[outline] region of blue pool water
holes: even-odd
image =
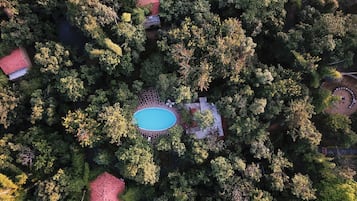
[[[162,131],[170,128],[175,125],[177,119],[174,113],[164,108],[155,107],[151,107],[149,108],[141,109],[134,113],[134,118],[139,128],[144,130],[151,131]]]

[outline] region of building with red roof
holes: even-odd
[[[160,27],[161,23],[160,21],[159,14],[160,0],[138,0],[137,2],[137,6],[140,7],[148,7],[150,10],[150,16],[147,17],[145,22],[144,23],[144,28],[147,29],[155,28]]]
[[[137,2],[137,6],[142,7],[148,6],[150,7],[151,15],[157,15],[159,14],[160,0],[138,0]]]
[[[93,181],[90,184],[90,201],[120,201],[118,197],[119,195],[120,194],[124,192],[125,188],[125,183],[122,179],[118,179],[118,178],[106,172],[105,172],[100,175]]]
[[[8,75],[10,80],[13,80],[18,78],[26,74],[31,66],[31,63],[29,58],[24,48],[19,48],[15,50],[14,50],[8,55],[0,59],[0,67],[5,74]]]

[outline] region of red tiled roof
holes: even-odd
[[[158,3],[161,1],[159,0],[138,0],[137,3],[137,5],[142,6],[143,6],[153,3]]]
[[[27,55],[26,51],[22,48],[19,48],[15,50],[11,52],[12,53],[0,59],[0,67],[6,75],[8,75],[24,68],[27,68],[31,66],[31,63]]]
[[[137,2],[137,6],[147,6],[151,5],[151,15],[157,15],[159,14],[160,0],[138,0]]]
[[[119,179],[112,175],[106,172],[105,172],[100,175],[93,181],[90,184],[91,193],[90,194],[90,201],[120,201],[118,198],[118,194],[123,192],[125,188],[125,182],[120,179]]]
[[[153,3],[152,6],[151,11],[151,15],[158,15],[159,14],[159,10],[160,4],[159,2],[157,3]]]

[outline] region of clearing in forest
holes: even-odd
[[[357,108],[356,100],[357,88],[356,89],[357,84],[357,80],[354,79],[350,77],[344,76],[342,80],[338,82],[326,82],[322,83],[321,87],[325,88],[331,91],[334,96],[338,96],[340,97],[339,101],[337,101],[331,106],[325,110],[326,113],[333,114],[341,114],[349,116],[355,112],[356,112]]]

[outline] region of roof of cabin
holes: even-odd
[[[125,184],[124,181],[106,172],[105,172],[100,175],[93,181],[90,184],[90,191],[91,189],[90,200],[93,201],[119,201],[118,196],[118,194],[123,192],[125,188]]]
[[[9,80],[14,80],[23,76],[28,72],[28,68],[24,68],[8,75],[9,76]]]
[[[21,69],[30,67],[31,65],[30,59],[29,59],[25,49],[21,48],[17,48],[19,49],[14,50],[8,55],[0,59],[0,67],[6,75],[8,75],[17,71],[21,70]]]
[[[137,3],[138,6],[147,6],[151,4],[152,6],[150,10],[151,10],[151,15],[157,15],[159,14],[160,0],[138,0]]]
[[[143,6],[153,3],[158,3],[161,1],[159,0],[138,0],[137,3],[139,5]]]

